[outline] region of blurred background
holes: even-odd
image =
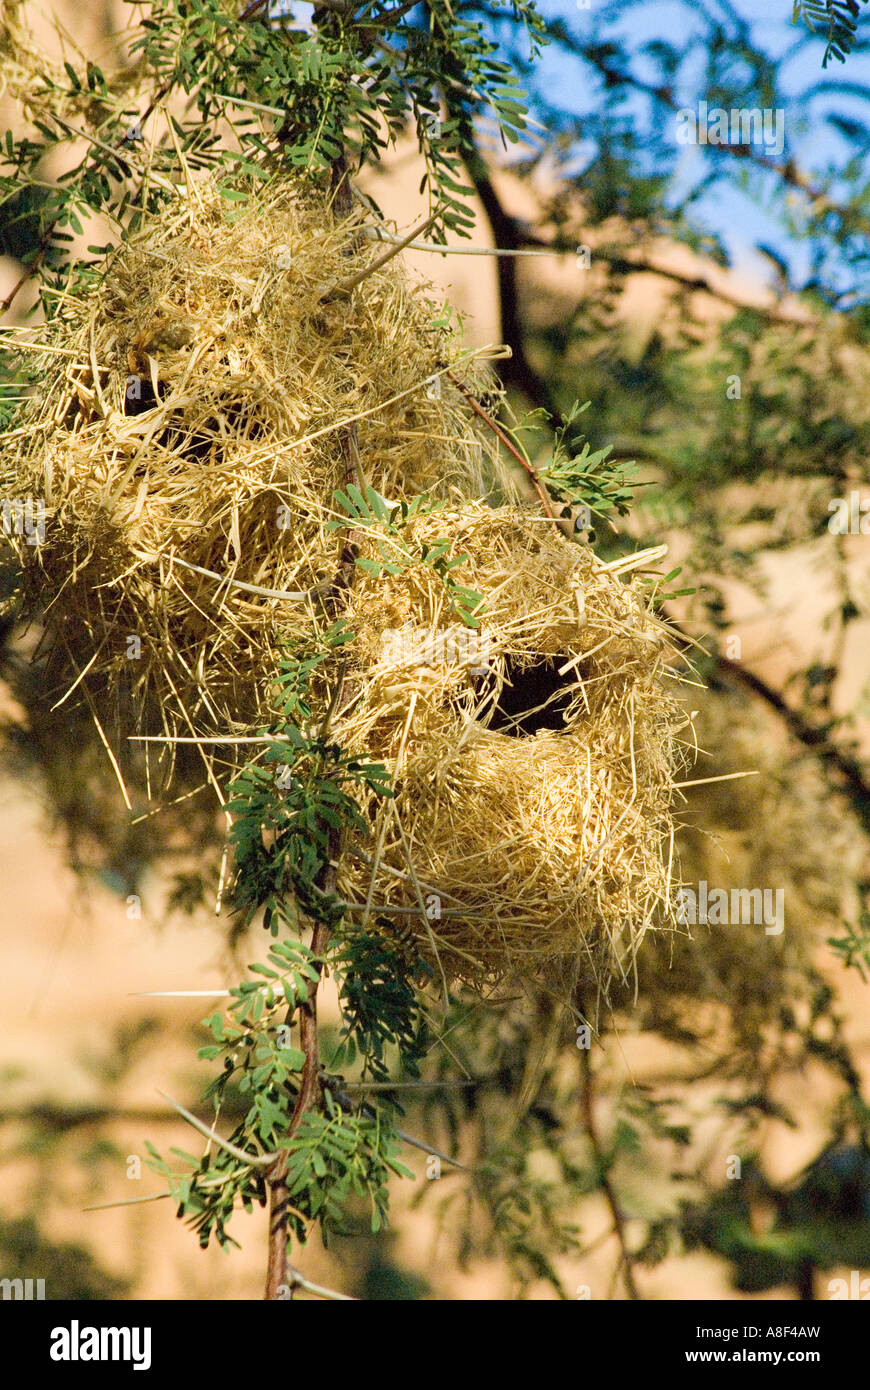
[[[368,1298],[827,1298],[855,1292],[870,1269],[870,1016],[870,859],[870,399],[868,58],[860,23],[853,52],[822,67],[826,36],[793,24],[786,0],[759,21],[750,5],[541,2],[552,42],[538,59],[503,4],[458,6],[483,21],[527,86],[533,119],[525,140],[505,151],[484,115],[469,176],[478,218],[470,245],[549,253],[503,259],[407,252],[405,265],[461,311],[470,343],[511,345],[501,372],[516,419],[540,411],[524,434],[529,451],[545,459],[575,400],[591,403],[580,422],[592,445],[635,463],[631,511],[596,525],[593,543],[605,558],[665,541],[674,571],[667,612],[691,640],[695,674],[682,696],[695,715],[700,755],[680,807],[679,868],[685,883],[784,890],[784,932],[768,936],[760,926],[697,926],[678,938],[648,937],[639,962],[638,1000],[621,999],[588,1054],[541,996],[487,1011],[473,1000],[460,1012],[451,1054],[437,1049],[425,1074],[443,1085],[409,1107],[405,1128],[457,1153],[473,1173],[432,1175],[421,1152],[404,1155],[417,1180],[394,1183],[392,1229],[300,1255],[307,1276]],[[0,1277],[45,1277],[48,1298],[248,1298],[262,1295],[265,1213],[236,1217],[237,1252],[201,1251],[166,1201],[130,1201],[161,1191],[144,1146],[191,1148],[190,1132],[157,1090],[195,1109],[210,1069],[194,1060],[210,1001],[148,998],[149,991],[222,989],[261,946],[213,914],[222,829],[190,763],[186,800],[127,811],[86,708],[50,708],[36,659],[39,631],[20,627],[9,609],[0,621],[0,929],[4,948],[0,987]],[[22,0],[0,19],[0,126],[28,129],[28,76],[44,59],[124,69],[139,6]],[[712,106],[782,112],[783,148],[678,143],[677,112]],[[420,220],[420,158],[411,134],[359,183],[401,230]],[[12,293],[43,234],[38,197],[31,191],[0,204],[0,300]],[[38,298],[26,283],[3,321],[25,323]],[[20,385],[0,371],[2,424]],[[11,557],[0,550],[0,597],[14,590]],[[68,251],[107,239],[93,223]],[[311,6],[285,6],[309,25]],[[327,986],[324,1021],[338,1018]]]

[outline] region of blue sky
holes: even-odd
[[[870,115],[866,100],[836,90],[837,83],[848,82],[870,93],[870,54],[854,51],[844,65],[834,61],[823,71],[824,40],[821,35],[794,51],[807,32],[803,24],[792,25],[790,0],[774,0],[761,8],[756,0],[739,0],[725,7],[713,2],[707,6],[709,14],[738,15],[747,22],[754,41],[773,57],[784,59],[780,69],[780,86],[796,102],[785,109],[786,155],[792,155],[803,172],[821,174],[829,167],[841,167],[853,152],[847,139],[824,120],[829,111],[865,119]],[[702,196],[695,205],[695,221],[721,236],[735,267],[769,278],[773,273],[769,263],[755,249],[758,242],[770,245],[784,257],[799,281],[810,269],[807,243],[784,235],[773,217],[729,181]],[[620,16],[606,0],[589,0],[589,9],[580,8],[574,0],[539,0],[539,10],[548,18],[563,17],[578,35],[593,42],[620,37],[636,48],[657,37],[682,43],[692,22],[691,8],[668,0],[654,0],[623,6]],[[540,61],[540,80],[567,108],[581,114],[600,98],[578,79],[582,70],[550,49]],[[685,147],[678,176],[692,183],[705,158],[700,148]],[[695,84],[687,71],[678,96],[689,104],[706,97],[700,64]],[[858,32],[870,38],[870,7],[861,13]],[[797,99],[813,83],[822,89],[804,104]]]

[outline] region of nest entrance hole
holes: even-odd
[[[157,444],[171,452],[178,451],[182,457],[191,462],[222,462],[220,425],[216,419],[208,419],[200,429],[185,429],[182,415],[177,412],[170,416],[166,427],[157,438]],[[167,386],[158,378],[156,395],[151,379],[142,375],[132,374],[127,379],[124,397],[124,414],[129,417],[141,415],[158,405],[166,396]],[[223,406],[223,414],[227,431],[243,436],[248,440],[255,440],[264,434],[260,421],[245,418],[245,406],[242,402],[230,401]]]
[[[566,728],[565,714],[572,701],[576,687],[576,675],[574,670],[559,675],[559,666],[563,664],[562,659],[543,659],[523,669],[509,656],[505,661],[505,681],[488,723],[491,730],[517,737],[531,736],[542,730],[559,732]]]

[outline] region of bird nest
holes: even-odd
[[[345,617],[357,640],[349,648],[347,712],[337,711],[331,729],[343,745],[364,749],[393,769],[397,796],[374,812],[376,850],[360,842],[361,857],[348,856],[341,876],[345,897],[360,904],[382,903],[390,911],[427,908],[428,932],[446,970],[471,977],[498,974],[507,961],[519,977],[548,972],[564,983],[575,967],[601,985],[614,967],[626,972],[645,929],[664,914],[670,895],[672,776],[681,755],[678,739],[684,721],[665,676],[668,636],[638,593],[532,510],[467,503],[459,512],[439,511],[407,527],[408,549],[423,553],[447,537],[463,584],[482,596],[478,629],[465,629],[450,612],[449,593],[425,565],[409,565],[393,577],[364,570],[350,593]],[[379,542],[365,537],[360,556],[376,564]]]
[[[271,721],[281,651],[306,645],[339,612],[354,640],[320,664],[311,680],[312,718],[323,718],[339,679],[343,696],[330,712],[329,735],[351,752],[387,763],[395,781],[396,798],[366,806],[373,834],[348,838],[338,880],[349,911],[409,928],[446,975],[476,983],[553,970],[564,983],[581,974],[603,986],[614,970],[626,976],[644,930],[667,917],[672,854],[671,789],[683,720],[664,671],[668,640],[639,589],[529,508],[482,503],[491,442],[468,398],[492,392],[483,355],[463,353],[441,309],[361,234],[360,216],[337,221],[325,200],[272,184],[241,201],[203,178],[113,251],[99,280],[79,298],[68,295],[34,347],[45,376],[0,447],[2,489],[21,566],[24,608],[44,620],[59,692],[88,699],[96,720],[111,702],[120,721],[116,771],[128,736],[159,733],[165,769],[176,737],[240,739]],[[236,769],[249,750],[242,743],[201,745],[215,775]],[[359,498],[375,501],[350,523],[335,494],[347,482],[349,439]],[[356,554],[348,583],[336,586],[336,571],[351,526]]]

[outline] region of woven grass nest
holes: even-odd
[[[482,596],[477,629],[458,622],[447,587],[429,565],[404,563],[394,575],[357,565],[340,607],[354,641],[341,649],[347,694],[331,717],[330,734],[349,750],[387,763],[395,777],[396,798],[369,807],[373,834],[347,842],[338,879],[344,898],[412,931],[447,976],[482,986],[534,975],[606,986],[614,971],[626,978],[646,928],[667,922],[671,892],[673,774],[683,760],[680,731],[685,722],[665,674],[667,636],[637,587],[519,500],[495,508],[480,500],[492,442],[456,381],[480,397],[491,391],[483,355],[463,354],[435,302],[405,280],[396,259],[351,286],[347,277],[382,256],[383,246],[360,240],[361,213],[338,223],[324,200],[273,185],[244,202],[226,200],[213,180],[199,179],[111,254],[99,283],[80,299],[67,298],[39,338],[45,377],[0,447],[3,495],[44,499],[44,541],[13,537],[21,561],[25,610],[44,618],[58,690],[120,715],[120,732],[237,738],[273,722],[273,683],[282,646],[325,629],[323,594],[333,585],[342,541],[333,493],[346,480],[341,431],[356,422],[359,478],[391,501],[427,495],[430,507],[409,519],[402,534],[412,552],[440,541],[458,582]],[[201,750],[221,781],[251,754],[250,746],[208,743]],[[313,678],[313,708],[326,700],[337,671],[327,661]],[[383,557],[383,541],[364,528],[356,534],[359,561]],[[173,756],[170,742],[145,747],[165,772]]]

